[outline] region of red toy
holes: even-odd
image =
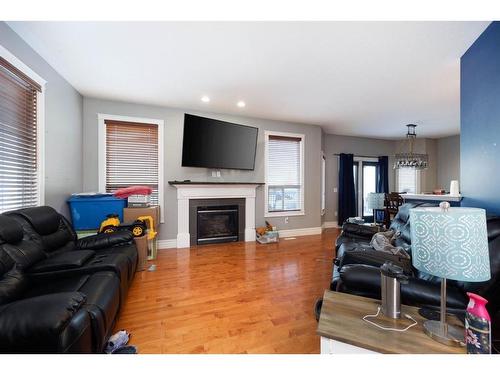
[[[139,186],[135,185],[137,186],[131,186],[126,188],[122,188],[115,191],[113,195],[118,198],[127,198],[132,195],[151,195],[152,191],[152,188],[148,186]]]

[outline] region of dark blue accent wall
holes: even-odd
[[[461,192],[464,197],[461,206],[478,207],[485,208],[489,214],[500,214],[500,22],[493,22],[488,27],[461,58],[461,127],[460,164]]]

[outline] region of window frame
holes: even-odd
[[[48,82],[36,73],[2,45],[0,45],[0,56],[28,77],[40,85],[42,91],[37,91],[37,155],[37,206],[45,205],[45,101],[46,83]]]
[[[164,194],[165,196],[164,187],[164,120],[158,119],[143,118],[127,116],[98,113],[98,187],[99,191],[106,191],[106,127],[105,120],[118,121],[142,124],[156,124],[158,128],[158,199],[160,210],[160,223],[164,224]]]
[[[357,176],[354,176],[355,184],[356,192],[355,190],[356,198],[356,210],[357,216],[364,218],[367,220],[373,220],[373,214],[365,216],[364,213],[364,201],[363,197],[364,177],[364,173],[363,173],[365,165],[374,166],[378,165],[378,158],[354,156],[353,160],[356,167],[357,165]]]
[[[321,203],[320,201],[321,216],[324,216],[326,212],[326,157],[324,151],[321,151]]]
[[[415,193],[407,193],[410,194],[420,194],[421,192],[421,182],[422,178],[420,170],[414,169],[415,173]],[[400,188],[399,179],[399,177],[400,169],[396,169],[396,174],[395,178],[396,190],[400,193],[402,192]]]
[[[305,157],[304,153],[305,147],[305,135],[303,134],[283,132],[270,131],[266,130],[264,133],[265,139],[265,156],[264,154],[265,162],[265,180],[264,217],[278,217],[301,216],[305,215],[305,202],[304,198],[305,194],[304,173],[304,163]],[[277,136],[295,138],[300,138],[300,174],[299,172],[300,180],[300,210],[269,211],[268,206],[268,202],[269,186],[267,182],[268,180],[268,167],[269,145],[269,136]]]

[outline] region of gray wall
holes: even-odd
[[[195,181],[206,181],[209,177],[210,170],[203,168],[191,168],[181,167],[181,162],[184,110],[112,101],[84,97],[83,102],[83,190],[88,191],[98,191],[98,126],[97,113],[161,119],[165,120],[165,135],[164,146],[165,160],[164,171],[165,181],[189,179]],[[282,229],[321,227],[320,206],[320,183],[321,128],[316,126],[218,114],[191,111],[186,112],[232,122],[258,127],[259,131],[255,171],[221,170],[221,181],[250,182],[264,182],[264,130],[270,130],[305,134],[305,216],[290,216],[288,225],[284,223],[284,218],[269,218],[270,222]],[[177,212],[176,189],[165,183],[165,223],[160,226],[159,239],[175,239],[177,234]],[[260,186],[257,190],[256,209],[256,219],[257,225],[264,225],[264,188]]]
[[[44,60],[11,29],[4,22],[0,22],[0,44],[47,81],[45,99],[45,203],[66,214],[68,213],[66,201],[70,193],[82,191],[82,96]]]
[[[438,178],[438,185],[449,192],[450,180],[460,180],[460,135],[443,138],[437,140]]]
[[[337,222],[337,217],[335,214],[338,209],[338,192],[334,192],[334,188],[338,188],[338,157],[333,154],[338,153],[352,153],[356,155],[375,156],[389,156],[389,187],[390,191],[394,191],[395,181],[395,176],[392,167],[394,161],[393,156],[395,154],[397,142],[392,140],[383,140],[368,138],[344,136],[326,134],[324,145],[324,149],[327,160],[326,173],[326,212],[324,220],[328,222]]]

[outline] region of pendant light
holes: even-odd
[[[427,169],[428,165],[428,155],[426,154],[414,153],[414,144],[416,137],[416,129],[417,125],[413,124],[407,124],[407,131],[406,138],[403,142],[403,149],[407,148],[409,152],[398,153],[397,152],[395,156],[394,169],[406,168],[410,168],[420,170]]]

